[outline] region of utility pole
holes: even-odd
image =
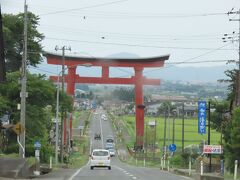
[[[65,67],[65,51],[67,50],[71,51],[71,48],[70,47],[62,46],[60,49],[57,45],[55,48],[56,51],[61,50],[62,52],[62,72],[61,70],[62,74],[62,94],[64,91],[64,83]],[[63,160],[64,144],[64,113],[62,108],[61,117],[61,142],[60,151],[61,161],[63,164]]]
[[[184,103],[183,101],[182,108],[182,154],[184,151],[184,130],[185,124],[184,126],[185,118],[184,115],[185,117]]]
[[[22,60],[21,77],[21,91],[20,95],[21,99],[21,109],[20,122],[23,129],[23,133],[20,134],[20,144],[21,144],[23,148],[19,147],[19,156],[25,158],[25,124],[26,106],[26,99],[27,95],[26,88],[27,77],[26,70],[27,52],[27,9],[26,0],[25,0],[24,5],[24,29],[23,46],[23,55]]]
[[[240,9],[237,11],[233,11],[233,10],[229,12],[228,11],[228,15],[233,14],[239,15],[239,18],[237,19],[231,19],[230,17],[229,21],[238,21],[239,23],[238,39],[238,57],[239,55],[238,59],[239,57],[238,62],[238,67],[237,86],[236,91],[237,91],[236,93],[237,99],[236,103],[237,101],[236,105],[239,106],[240,106]],[[233,36],[232,38],[232,41],[237,41],[236,38],[235,40]]]
[[[6,75],[5,62],[4,49],[3,34],[2,21],[1,6],[0,7],[0,83],[4,82],[6,79]]]
[[[163,143],[164,150],[164,154],[166,154],[166,125],[167,111],[167,107],[165,107],[165,111],[164,116],[165,114],[164,121],[164,145]]]
[[[208,145],[211,145],[211,135],[210,137],[211,134],[210,132],[211,128],[210,119],[211,115],[210,117],[211,110],[210,106],[211,108],[210,100],[208,103]],[[211,172],[212,163],[211,162],[211,154],[209,154],[209,172]]]

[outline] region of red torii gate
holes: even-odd
[[[144,112],[143,89],[143,85],[160,85],[160,79],[149,79],[143,76],[143,71],[145,67],[163,67],[165,60],[169,60],[169,55],[164,56],[155,57],[149,58],[140,58],[136,59],[126,58],[122,59],[112,58],[106,58],[84,57],[77,57],[65,56],[65,64],[68,68],[68,74],[65,75],[64,78],[65,83],[67,83],[67,94],[73,96],[75,88],[75,83],[104,84],[130,84],[135,85],[136,121],[136,145],[141,146],[143,145],[144,127]],[[76,74],[76,70],[77,66],[85,65],[86,64],[91,64],[91,66],[98,66],[102,67],[102,77],[82,77]],[[134,68],[135,72],[135,76],[129,78],[125,78],[109,77],[109,67],[130,67]],[[47,64],[62,65],[62,57],[63,56],[49,53],[46,53],[45,55],[47,59]],[[58,76],[52,76],[49,78],[56,82],[57,82]]]

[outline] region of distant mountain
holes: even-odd
[[[227,78],[224,72],[229,69],[233,69],[234,67],[233,65],[211,66],[213,67],[183,67],[168,65],[166,65],[162,68],[152,68],[150,69],[146,68],[144,72],[144,76],[150,77],[153,78],[159,78],[164,80],[177,81],[201,82],[217,82],[217,80],[221,79],[225,79]],[[120,52],[122,53],[113,54],[107,57],[124,58],[138,58],[140,57],[136,54],[129,53],[125,52]],[[116,71],[114,72],[114,76],[119,76],[116,74],[120,73]]]
[[[150,70],[146,70],[145,76],[155,78],[159,78],[164,80],[179,81],[198,82],[217,82],[217,80],[221,79],[225,79],[227,78],[224,72],[229,69],[233,69],[233,66],[228,65],[224,66],[203,67],[187,67],[169,66],[168,65],[158,70]]]

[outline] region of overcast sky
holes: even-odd
[[[226,15],[230,10],[238,11],[240,7],[240,0],[154,0],[54,0],[28,0],[28,10],[40,16],[40,22],[39,31],[45,35],[45,39],[43,42],[44,50],[54,52],[55,45],[62,46],[64,45],[71,46],[72,52],[70,53],[80,56],[84,56],[105,57],[114,54],[124,52],[135,54],[141,57],[162,56],[160,55],[171,54],[168,63],[185,62],[183,65],[190,65],[186,62],[213,61],[220,61],[217,63],[206,62],[201,64],[189,64],[197,66],[214,66],[226,63],[222,60],[238,59],[238,42],[233,43],[231,42],[223,43],[222,40],[223,35],[235,31],[237,36],[239,25],[238,21],[232,22],[228,18],[239,18],[239,15]],[[23,11],[24,0],[0,0],[3,13],[12,13],[16,14]]]

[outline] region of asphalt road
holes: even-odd
[[[112,157],[111,162],[112,170],[108,170],[107,168],[94,168],[94,170],[90,170],[90,166],[88,164],[75,172],[70,179],[79,180],[135,180],[133,179],[140,180],[161,180],[159,179],[166,180],[181,180],[192,179],[187,177],[175,175],[165,171],[162,171],[158,168],[151,168],[137,167],[131,166],[127,164],[122,163],[117,157]],[[90,125],[91,147],[90,151],[96,148],[104,148],[105,143],[107,135],[113,135],[112,127],[109,120],[101,120],[101,115],[106,113],[102,110],[97,110],[94,114],[91,121]],[[101,133],[101,140],[94,140],[94,133]]]

